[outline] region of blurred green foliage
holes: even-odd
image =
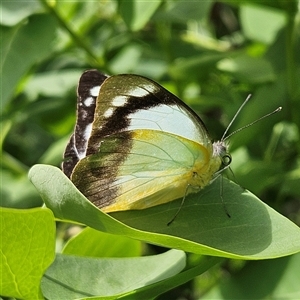
[[[1,16],[1,159],[1,206],[12,208],[31,208],[40,206],[44,203],[27,178],[28,168],[37,163],[60,166],[65,145],[73,129],[76,111],[76,84],[82,72],[87,69],[95,68],[108,74],[133,73],[146,76],[158,82],[189,104],[202,118],[214,140],[220,138],[229,122],[248,94],[253,96],[232,127],[231,132],[280,106],[284,107],[281,112],[231,137],[230,146],[233,159],[232,168],[236,182],[257,195],[261,199],[294,222],[300,225],[300,84],[300,50],[299,1],[293,0],[257,1],[253,0],[221,1],[211,1],[157,0],[153,1],[125,0],[108,0],[77,2],[36,0],[31,2],[15,1],[4,1],[0,2]],[[240,299],[244,297],[262,299],[270,297],[289,299],[300,298],[299,286],[293,283],[299,281],[299,254],[291,257],[264,262],[239,263],[230,261],[226,265],[212,267],[209,272],[166,297],[193,299]],[[253,285],[257,287],[257,294],[253,294]],[[257,278],[263,269],[265,275]]]

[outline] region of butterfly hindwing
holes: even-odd
[[[96,104],[96,100],[98,96],[101,85],[107,77],[96,70],[90,70],[83,73],[81,77],[78,85],[77,96],[77,118],[76,122],[75,131],[71,137],[65,151],[64,156],[63,171],[69,178],[71,174],[74,167],[81,158],[85,157],[86,153],[87,145],[91,130],[94,119],[94,115]]]
[[[72,176],[72,180],[82,193],[88,197],[94,204],[107,212],[128,209],[139,209],[165,203],[184,196],[188,185],[193,183],[195,171],[207,168],[207,164],[210,154],[206,148],[192,141],[165,132],[150,130],[136,130],[113,135],[102,140],[100,150],[97,154],[87,156],[78,163]],[[203,183],[211,178],[206,177],[201,179]]]

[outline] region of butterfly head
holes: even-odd
[[[223,170],[230,166],[231,160],[231,156],[228,152],[228,145],[224,140],[220,140],[213,143],[213,157],[218,158],[221,160],[221,165],[220,170]]]

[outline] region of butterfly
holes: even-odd
[[[103,211],[108,212],[146,208],[172,201],[179,198],[184,199],[187,194],[196,192],[208,185],[225,169],[229,166],[231,159],[225,139],[225,133],[220,141],[212,142],[204,124],[198,115],[181,100],[154,81],[138,75],[116,75],[110,77],[102,74],[96,70],[88,70],[82,74],[78,87],[77,119],[74,132],[70,139],[64,154],[63,171],[72,181],[77,188],[95,205]]]

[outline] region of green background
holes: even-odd
[[[291,253],[299,251],[299,229],[293,223],[300,225],[300,113],[300,50],[299,0],[253,1],[132,1],[112,0],[73,2],[40,0],[36,1],[4,1],[0,3],[1,19],[1,207],[1,247],[4,253],[1,257],[2,277],[0,295],[28,299],[46,297],[50,299],[49,291],[55,291],[54,298],[72,299],[101,296],[106,297],[136,299],[157,297],[161,299],[300,299],[299,281],[300,255]],[[281,106],[281,112],[229,138],[233,175],[229,172],[228,177],[254,194],[268,205],[265,209],[272,222],[255,218],[264,215],[263,210],[255,210],[261,204],[252,194],[246,195],[255,203],[243,211],[243,203],[232,197],[228,205],[236,205],[237,227],[233,228],[216,208],[209,214],[199,208],[199,218],[192,229],[219,224],[220,228],[216,235],[209,235],[209,231],[203,230],[215,248],[211,249],[202,244],[192,245],[189,240],[170,237],[173,229],[158,231],[147,223],[158,212],[164,217],[164,211],[159,207],[136,216],[132,214],[114,214],[115,218],[134,228],[129,229],[91,209],[95,219],[85,216],[80,220],[71,212],[68,218],[60,215],[50,200],[56,198],[52,193],[61,189],[60,183],[65,181],[58,169],[43,166],[33,169],[30,178],[34,185],[28,180],[28,171],[34,164],[45,164],[60,167],[64,148],[73,129],[76,116],[76,86],[82,71],[94,68],[107,74],[134,73],[151,78],[182,99],[198,113],[206,125],[213,141],[219,139],[236,111],[250,93],[252,98],[233,125],[230,132]],[[111,274],[124,274],[132,283],[110,280],[102,291],[96,283],[85,289],[90,281],[82,285],[76,281],[64,282],[71,274],[62,274],[63,264],[74,268],[74,257],[84,257],[75,261],[81,268],[71,272],[91,279],[99,276],[98,270],[111,263]],[[275,251],[263,255],[258,251],[259,261],[246,261],[247,251],[268,242]],[[129,237],[194,253],[186,255],[181,251],[166,252],[168,259],[159,256],[164,250],[127,238]],[[54,236],[54,216],[86,224],[91,226],[81,232],[82,226],[61,222],[56,222],[56,236]],[[114,232],[102,233],[96,230],[98,217]],[[75,193],[76,205],[88,206],[66,182],[66,194]],[[152,266],[150,279],[139,282],[142,270]],[[265,241],[259,237],[267,237],[259,225],[275,224]],[[237,244],[244,251],[234,260],[228,259],[236,249]],[[191,230],[187,222],[178,220],[182,230]],[[253,221],[255,226],[247,231],[241,230],[243,222],[249,226]],[[135,274],[127,274],[128,265],[137,266]],[[224,186],[230,192],[239,190],[225,181]],[[224,254],[220,245],[227,244],[233,247]],[[43,200],[51,206],[54,214],[49,209],[41,208]],[[142,258],[146,261],[128,261],[129,257]],[[96,266],[92,271],[84,271],[87,265]],[[246,247],[239,241],[244,239],[250,243]],[[108,259],[123,258],[117,264]],[[173,203],[167,209],[175,209],[179,204]],[[60,284],[53,286],[52,275]],[[153,230],[159,234],[139,232]],[[214,194],[213,186],[206,190]],[[112,239],[116,244],[116,249],[112,248]],[[212,258],[203,254],[221,256]],[[54,257],[54,249],[60,253]],[[89,262],[92,256],[97,262]]]

